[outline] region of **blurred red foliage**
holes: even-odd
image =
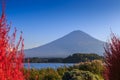
[[[24,41],[22,37],[22,35],[21,35],[19,40],[17,44],[15,41],[16,39],[16,28],[13,34],[11,35],[13,36],[9,36],[10,29],[10,25],[8,25],[6,21],[6,17],[4,11],[3,11],[1,16],[0,19],[0,80],[25,80],[24,69],[23,71],[24,65],[23,66],[24,54],[24,43],[23,43]]]
[[[116,36],[113,34],[112,33],[111,41],[106,45],[105,50],[105,67],[104,76],[105,80],[120,80],[120,38]]]

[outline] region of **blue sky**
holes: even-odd
[[[42,45],[48,43],[61,37],[75,30],[81,30],[100,40],[105,41],[106,41],[109,39],[110,31],[111,28],[113,32],[119,35],[120,35],[120,0],[7,0],[6,3],[6,12],[8,24],[10,22],[12,22],[12,27],[17,27],[18,31],[18,36],[20,31],[23,31],[23,36],[25,40],[25,48],[30,48]]]

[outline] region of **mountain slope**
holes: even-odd
[[[94,38],[87,34],[83,32],[78,30],[79,31],[74,31],[63,37],[52,42],[42,46],[35,48],[25,50],[25,56],[28,57],[65,57],[74,53],[79,53],[77,52],[84,53],[99,53],[97,54],[102,55],[104,51],[103,47],[104,43],[104,42],[101,41]]]

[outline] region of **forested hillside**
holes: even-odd
[[[103,58],[103,57],[93,53],[88,54],[86,53],[76,53],[74,54],[69,56],[65,58],[44,58],[34,57],[32,58],[25,58],[25,62],[27,62],[28,59],[29,59],[30,63],[75,63],[88,61],[97,60],[102,60]]]

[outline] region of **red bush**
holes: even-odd
[[[25,76],[23,74],[23,66],[24,68],[23,62],[24,54],[23,50],[24,46],[22,36],[20,36],[20,39],[17,44],[15,41],[16,35],[16,28],[15,31],[11,37],[8,35],[10,30],[10,26],[8,24],[7,26],[6,19],[4,12],[2,12],[2,16],[0,18],[0,80],[25,80]]]
[[[107,45],[105,48],[105,67],[104,76],[105,80],[120,80],[120,38],[116,36],[113,34],[111,38],[111,40]]]

